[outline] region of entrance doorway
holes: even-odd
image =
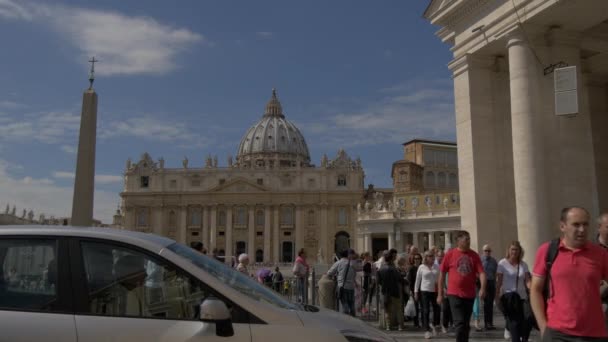
[[[372,251],[373,255],[372,256],[374,260],[378,260],[378,254],[383,251],[388,249],[388,238],[372,238]]]

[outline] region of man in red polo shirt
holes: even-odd
[[[481,286],[479,293],[480,298],[483,299],[485,295],[486,281],[486,277],[479,254],[470,249],[470,237],[468,232],[464,231],[459,231],[456,237],[457,247],[448,251],[445,255],[440,267],[438,284],[443,284],[446,272],[448,276],[447,295],[450,306],[456,333],[456,342],[465,342],[469,340],[470,323],[474,302],[476,295],[476,282],[478,275],[480,280]],[[441,305],[443,301],[443,286],[438,286],[438,292],[437,303]]]
[[[550,243],[545,243],[538,249],[534,266],[530,295],[532,308],[541,331],[542,341],[608,341],[608,333],[604,324],[600,296],[598,288],[601,281],[608,279],[608,252],[601,247],[588,241],[589,214],[586,209],[579,207],[569,207],[562,210],[560,221],[560,229],[563,235],[560,242],[557,255],[550,270],[550,295],[545,307],[543,295],[543,289],[547,277],[546,262],[546,257]]]

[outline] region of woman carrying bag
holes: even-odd
[[[529,288],[531,278],[528,266],[522,259],[524,254],[523,249],[518,241],[514,241],[509,246],[507,250],[507,256],[498,262],[496,285],[496,296],[497,306],[503,311],[511,337],[512,342],[527,342],[531,331],[532,327],[526,318],[526,313],[524,309],[525,303],[528,299],[527,288]]]
[[[439,270],[439,266],[434,264],[435,255],[431,250],[424,253],[424,260],[423,264],[419,266],[417,273],[415,285],[415,299],[422,302],[422,324],[425,330],[425,339],[429,339],[433,336],[437,336],[436,328],[440,323],[440,308],[437,302],[437,285]],[[433,320],[431,325],[430,318],[430,312],[432,308],[433,314]]]

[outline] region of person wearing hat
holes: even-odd
[[[327,273],[330,277],[335,278],[337,277],[337,294],[340,304],[341,312],[354,316],[356,315],[355,308],[355,287],[356,273],[361,267],[353,261],[357,256],[354,250],[350,249],[340,252],[341,259],[334,263]]]

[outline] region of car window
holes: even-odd
[[[87,282],[88,294],[88,313],[109,316],[149,317],[175,319],[198,319],[198,308],[203,299],[211,293],[196,279],[158,258],[149,256],[141,252],[116,245],[94,242],[82,242],[81,246]]]
[[[304,308],[296,304],[289,302],[271,289],[261,284],[250,277],[218,261],[179,243],[174,243],[166,247],[171,251],[188,260],[208,273],[244,295],[256,301],[263,302],[282,308],[294,310],[303,310]]]
[[[57,244],[55,240],[37,239],[2,239],[0,243],[0,272],[1,276],[0,283],[0,308],[40,311],[52,311],[57,301],[57,267],[56,258]]]

